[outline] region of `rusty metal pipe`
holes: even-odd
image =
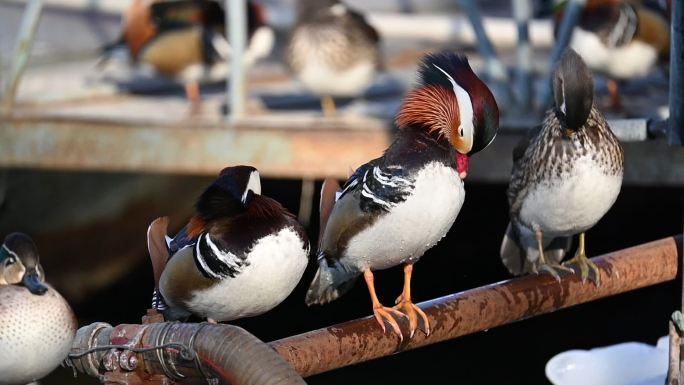
[[[560,283],[548,275],[532,275],[501,282],[424,302],[419,305],[429,317],[433,330],[429,337],[419,332],[411,339],[406,338],[401,346],[395,335],[382,333],[375,320],[369,317],[344,323],[271,342],[271,346],[279,353],[304,377],[386,356],[404,350],[408,350],[458,337],[617,294],[673,280],[677,274],[681,240],[679,236],[667,238],[615,252],[592,259],[601,270],[601,286],[597,288],[591,283],[582,284],[578,277],[574,276],[564,279]]]
[[[596,287],[591,283],[582,284],[577,276],[568,277],[559,282],[547,275],[532,275],[505,281],[439,298],[419,304],[429,317],[433,330],[429,337],[419,333],[400,345],[395,335],[382,333],[375,320],[367,317],[271,342],[262,349],[245,355],[228,357],[251,342],[231,333],[239,328],[227,325],[160,323],[141,325],[120,325],[114,328],[106,324],[98,323],[80,329],[74,342],[72,355],[100,346],[106,349],[71,360],[76,370],[100,378],[104,383],[135,384],[146,382],[166,383],[167,379],[183,383],[204,382],[208,376],[234,381],[225,374],[236,370],[259,371],[271,367],[293,366],[283,383],[297,378],[292,369],[304,377],[458,337],[583,303],[672,280],[677,276],[682,237],[678,235],[615,252],[592,259],[601,270],[601,287]],[[125,345],[130,349],[107,349],[108,344]],[[262,355],[274,355],[267,361],[255,361]],[[259,378],[253,377],[250,384],[258,383]],[[197,356],[189,357],[189,352],[199,352]]]

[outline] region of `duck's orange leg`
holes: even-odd
[[[611,100],[611,108],[615,110],[619,110],[622,108],[621,99],[619,93],[618,85],[616,81],[610,78],[607,82],[607,86]]]
[[[405,317],[404,314],[393,308],[384,307],[380,302],[377,297],[374,286],[374,278],[373,273],[369,270],[364,271],[364,278],[367,284],[372,303],[374,316],[384,332],[386,331],[385,323],[389,324],[392,329],[399,337],[402,342],[403,340],[403,333],[402,333],[398,323],[393,315],[400,317]]]
[[[402,293],[395,302],[397,304],[394,308],[402,311],[409,319],[410,337],[413,337],[416,329],[419,328],[428,336],[430,333],[430,326],[428,318],[424,311],[411,302],[411,280],[413,265],[409,263],[404,266],[404,285]],[[419,326],[419,316],[420,318],[420,328]]]
[[[201,100],[199,83],[195,81],[191,81],[185,84],[185,91],[187,99],[190,105],[190,113],[194,115],[201,111]]]

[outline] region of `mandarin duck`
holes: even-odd
[[[12,233],[5,238],[0,251],[0,384],[14,385],[30,383],[44,377],[54,370],[66,357],[70,350],[77,326],[77,322],[71,308],[61,295],[45,281],[44,273],[39,261],[39,254],[36,246],[30,237],[22,233]]]
[[[498,107],[491,92],[472,70],[465,56],[446,52],[424,56],[419,69],[419,84],[406,97],[396,117],[396,124],[399,130],[393,142],[382,156],[359,167],[340,189],[328,180],[322,191],[321,206],[321,235],[317,254],[319,267],[306,296],[306,304],[324,304],[338,298],[350,289],[358,276],[363,275],[370,294],[374,316],[384,332],[386,322],[403,341],[403,335],[395,317],[408,317],[411,338],[418,327],[429,335],[430,327],[426,314],[412,302],[410,283],[414,265],[424,253],[444,237],[454,222],[464,201],[465,193],[462,180],[467,176],[468,157],[486,148],[493,141],[498,129]],[[390,268],[397,265],[404,265],[404,286],[394,308],[384,307],[376,296],[373,271]]]
[[[185,86],[186,95],[191,105],[191,111],[195,112],[199,110],[200,100],[199,82],[204,79],[214,80],[224,78],[228,75],[231,48],[225,36],[225,14],[220,1],[212,0],[179,0],[175,1],[133,0],[124,16],[122,34],[118,41],[105,47],[105,58],[116,47],[123,46],[127,48],[131,62],[160,75],[182,82]],[[247,2],[248,45],[244,57],[246,69],[257,60],[268,56],[273,48],[275,37],[273,30],[265,25],[264,8],[252,2]]]
[[[306,90],[321,97],[321,106],[325,116],[335,116],[335,105],[333,97],[354,97],[359,95],[370,86],[377,72],[383,65],[379,48],[380,40],[378,33],[366,20],[363,15],[337,0],[300,0],[297,21],[286,45],[284,59],[290,70]]]
[[[155,279],[155,293],[152,305],[169,319],[186,317],[192,314],[205,318],[211,322],[232,320],[261,314],[281,303],[297,285],[307,265],[309,252],[309,243],[304,229],[280,203],[261,194],[259,173],[255,168],[248,166],[236,166],[223,169],[219,176],[200,196],[195,205],[195,214],[184,228],[172,239],[167,238],[168,219],[164,217],[156,219],[148,228],[148,243]]]
[[[560,280],[560,273],[574,270],[579,272],[584,283],[588,277],[600,286],[600,272],[596,265],[587,258],[585,251],[585,233],[603,217],[616,200],[622,185],[624,155],[622,148],[593,99],[593,82],[591,73],[578,54],[567,48],[555,70],[552,85],[555,105],[547,111],[542,124],[532,129],[514,150],[512,175],[507,192],[510,209],[510,222],[503,240],[500,253],[504,265],[514,274],[545,271]],[[574,257],[563,265],[559,263],[569,250],[571,237],[579,233],[579,247]]]
[[[669,0],[665,3],[652,0],[641,1],[617,0],[588,0],[573,33],[569,45],[573,49],[580,55],[591,70],[604,74],[609,78],[607,85],[613,108],[621,108],[617,82],[647,76],[656,63],[666,68],[669,61],[670,37]],[[555,21],[558,28],[562,18],[565,2],[563,1],[557,8]]]

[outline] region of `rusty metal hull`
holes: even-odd
[[[233,126],[187,126],[129,125],[109,122],[17,119],[4,119],[0,117],[0,166],[10,168],[38,167],[48,169],[149,172],[214,175],[227,165],[248,164],[258,168],[263,176],[283,178],[323,178],[328,176],[346,178],[350,170],[381,154],[390,142],[390,133],[379,127],[369,130],[353,129],[366,126],[364,122],[323,122],[319,120],[295,121],[286,129],[280,123],[278,129],[273,128],[273,120],[266,119],[256,124],[243,123]],[[347,129],[338,130],[343,124]]]

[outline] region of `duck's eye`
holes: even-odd
[[[464,135],[464,130],[462,126],[460,127],[459,128],[459,133],[462,138]]]
[[[16,261],[15,257],[11,256],[10,257],[6,259],[5,265],[8,266],[14,264]]]

